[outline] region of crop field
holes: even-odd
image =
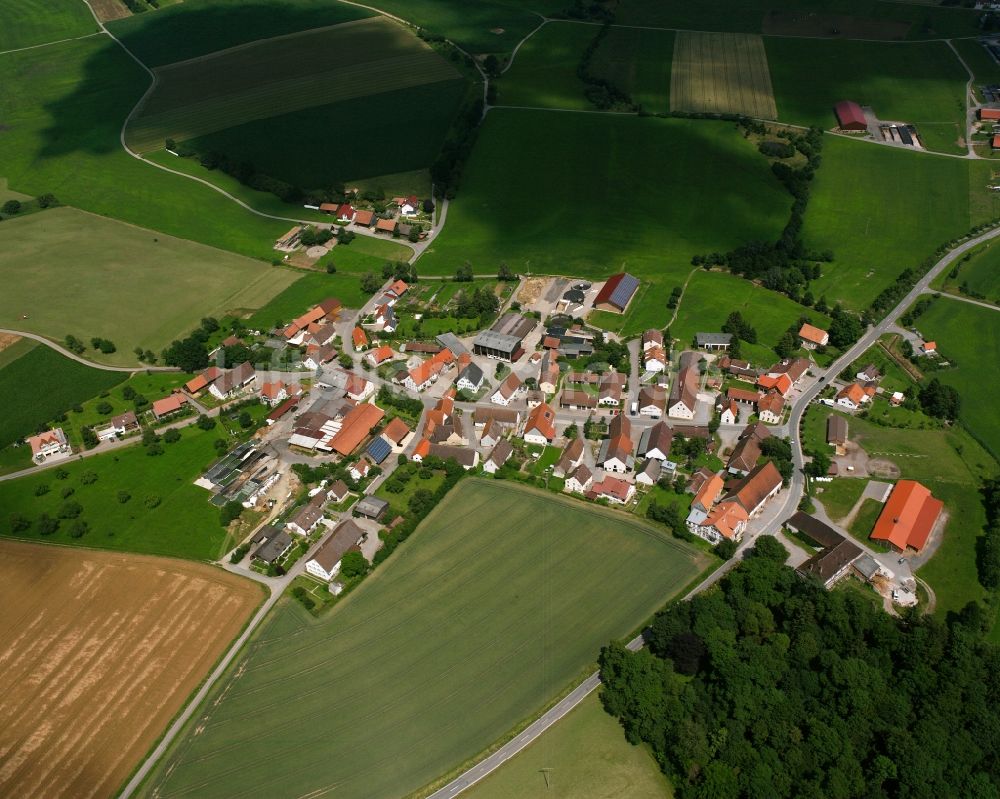
[[[655,113],[667,113],[670,109],[671,67],[676,34],[672,31],[635,28],[612,27],[595,53],[591,65],[592,71],[626,93],[645,111]]]
[[[760,36],[749,34],[679,31],[676,36],[670,78],[670,109],[696,112],[735,113],[763,119],[776,119],[777,113],[763,40]]]
[[[836,302],[861,310],[906,268],[918,267],[939,245],[1000,214],[1000,209],[990,209],[985,184],[989,176],[989,163],[930,156],[834,137],[825,137],[822,165],[817,173],[803,228],[803,239],[808,247],[821,251],[830,249],[836,260],[823,266],[823,276],[811,285],[815,296],[825,294],[831,307]]]
[[[6,79],[0,83],[0,116],[6,128],[0,133],[0,175],[7,177],[11,188],[34,197],[52,191],[62,203],[175,236],[253,256],[272,258],[274,240],[289,229],[288,223],[256,217],[208,187],[152,167],[128,156],[120,146],[119,135],[123,120],[149,84],[149,76],[107,37],[95,37],[0,57]]]
[[[106,797],[114,794],[243,626],[263,597],[259,586],[221,570],[172,560],[0,541],[0,602],[4,608],[0,628],[0,687],[6,700],[0,706],[0,750],[5,754],[0,773],[0,793],[6,796]]]
[[[977,579],[975,546],[985,524],[985,515],[978,489],[983,478],[997,476],[998,464],[962,427],[945,430],[905,430],[878,426],[856,418],[850,420],[850,436],[860,444],[870,456],[891,461],[899,467],[902,477],[918,480],[927,486],[935,496],[944,501],[948,519],[939,549],[919,573],[934,589],[938,599],[936,614],[942,617],[949,611],[959,611],[967,602],[981,600],[984,592]]]
[[[402,89],[460,78],[454,67],[404,27],[381,16],[272,39],[157,68],[157,87],[128,125],[125,137],[132,148],[143,152],[161,148],[166,137],[184,140],[265,118],[378,93],[385,88]],[[326,146],[331,146],[329,129],[326,133]]]
[[[107,338],[116,343],[117,351],[109,356],[89,348],[85,356],[96,361],[128,365],[137,363],[133,350],[137,346],[157,352],[196,326],[201,318],[210,315],[220,316],[233,309],[260,307],[292,282],[292,275],[254,260],[64,207],[4,222],[0,229],[0,278],[6,286],[0,297],[0,326],[38,333],[59,341],[71,333],[88,345],[92,336]]]
[[[393,175],[422,171],[421,183],[424,189],[417,194],[429,194],[430,179],[427,170],[436,157],[469,85],[463,80],[448,79],[318,106],[244,123],[196,138],[189,142],[197,151],[215,151],[253,163],[256,170],[304,188],[326,188],[334,185],[355,186],[365,182],[391,198],[413,186],[413,175],[407,174],[399,181]],[[171,161],[195,165],[198,176],[215,181],[220,172],[208,172],[194,159],[179,159],[166,154]],[[284,204],[275,198],[282,214],[299,216],[302,209]],[[349,131],[346,141],[331,144],[331,131]],[[378,84],[361,81],[351,91],[370,91]],[[284,146],[275,148],[274,142],[281,140]]]
[[[33,46],[49,42],[96,33],[98,28],[86,6],[81,0],[21,0],[0,4],[0,51]]]
[[[499,105],[584,110],[590,110],[594,107],[584,96],[585,84],[578,78],[577,71],[583,52],[595,37],[600,29],[593,26],[564,22],[550,22],[543,26],[520,47],[512,64],[497,83]]]
[[[758,345],[740,344],[747,356],[776,360],[773,348],[788,328],[796,323],[800,316],[809,316],[817,326],[824,327],[830,322],[828,317],[793,301],[785,295],[762,288],[742,278],[723,272],[707,272],[700,270],[693,275],[685,291],[678,309],[676,321],[671,326],[671,335],[686,344],[694,339],[696,332],[720,330],[730,313],[737,310],[758,332]],[[661,293],[662,300],[668,295],[669,290]]]
[[[647,0],[622,0],[616,10],[616,22],[621,24],[697,30],[761,33],[780,33],[791,36],[844,37],[867,39],[932,39],[949,37],[974,36],[978,34],[978,14],[974,10],[871,0],[742,0],[738,3],[693,3],[682,0],[668,0],[652,3]]]
[[[0,390],[5,398],[4,411],[0,416],[0,449],[36,432],[37,428],[74,406],[123,381],[126,375],[122,373],[95,369],[70,360],[43,344],[27,343],[16,345],[20,356],[0,367]]]
[[[481,782],[462,794],[469,799],[537,799],[605,799],[616,796],[634,799],[670,799],[673,795],[672,788],[645,746],[632,746],[625,739],[623,730],[615,718],[605,712],[596,691],[570,713],[529,746]]]
[[[622,515],[518,486],[469,479],[454,489],[396,554],[328,615],[316,621],[294,602],[281,605],[190,724],[187,734],[168,754],[148,782],[147,793],[166,799],[183,796],[215,797],[254,792],[274,797],[296,797],[335,789],[341,798],[406,796],[488,747],[584,672],[608,638],[626,635],[698,573],[703,559],[692,549]],[[267,714],[268,724],[247,723]]]
[[[829,129],[837,125],[832,106],[840,100],[849,99],[872,107],[879,119],[915,123],[922,142],[928,149],[951,153],[964,153],[966,149],[956,143],[964,136],[966,71],[945,42],[901,43],[846,41],[823,41],[767,37],[766,46],[779,117],[783,121]]]
[[[109,30],[127,46],[146,66],[157,67],[201,56],[255,41],[372,17],[373,11],[341,3],[330,3],[325,0],[270,0],[250,4],[242,0],[186,0],[181,3],[149,13],[140,14],[108,24]]]
[[[954,386],[962,396],[961,420],[992,452],[1000,460],[1000,415],[993,411],[995,389],[992,382],[992,366],[990,366],[990,379],[984,379],[984,366],[1000,363],[1000,312],[944,297],[936,302],[914,322],[922,334],[937,342],[940,353],[947,359],[954,359],[955,366],[932,374],[943,382]]]
[[[445,227],[417,263],[420,274],[451,274],[468,258],[477,273],[492,273],[503,260],[516,271],[601,278],[621,268],[640,276],[682,282],[693,254],[727,250],[752,239],[775,239],[786,222],[791,201],[756,150],[727,123],[501,109],[489,113],[462,179],[462,201],[451,206]]]
[[[62,480],[55,469],[0,483],[0,536],[45,542],[214,561],[225,553],[229,537],[220,522],[218,509],[209,503],[209,493],[192,483],[217,457],[213,442],[224,435],[220,428],[205,432],[193,426],[183,429],[181,441],[164,445],[164,454],[149,457],[144,447],[137,445],[80,460],[66,461]],[[55,533],[41,532],[38,522],[44,514],[57,520],[68,502],[78,503],[83,509],[75,519],[62,518]],[[80,536],[73,536],[75,522],[82,520],[89,528]],[[28,521],[27,529],[15,529],[15,515]]]
[[[964,288],[978,299],[985,296],[985,301],[1000,305],[1000,248],[993,243],[988,243],[976,251],[968,261],[963,260],[956,264],[959,273],[952,279],[950,270],[945,271],[932,283],[936,287],[961,295],[960,288]]]

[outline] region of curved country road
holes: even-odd
[[[112,366],[98,363],[85,359],[46,337],[36,334],[12,329],[0,328],[0,334],[10,334],[33,340],[43,344],[53,349],[62,355],[83,365],[100,370],[125,373],[132,373],[144,371],[175,372],[180,371],[178,367],[142,365],[134,366]]]
[[[793,461],[796,468],[780,512],[774,516],[767,532],[774,533],[780,528],[780,522],[789,517],[797,508],[804,490],[804,477],[802,471],[804,464],[799,427],[806,408],[828,383],[830,375],[835,376],[873,345],[895,322],[902,313],[923,293],[938,274],[969,250],[984,242],[1000,236],[1000,228],[995,228],[962,244],[949,252],[926,273],[888,315],[877,325],[868,329],[861,339],[828,368],[818,373],[827,378],[822,383],[818,381],[800,396],[793,406],[788,426],[792,436]],[[538,738],[542,733],[583,701],[600,684],[599,676],[595,672],[569,694],[513,739],[498,750],[480,761],[440,789],[429,795],[428,799],[451,799],[485,777]],[[724,563],[689,594],[685,599],[712,586],[737,564],[752,541],[745,541],[733,558]],[[642,647],[643,643],[641,636],[628,643],[628,647],[634,651]]]

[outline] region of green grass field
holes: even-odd
[[[981,44],[975,39],[960,39],[952,42],[964,62],[974,73],[976,82],[975,86],[976,96],[981,100],[983,99],[978,87],[981,83],[1000,83],[1000,67]]]
[[[985,301],[1000,304],[1000,252],[1000,248],[991,242],[976,250],[967,261],[959,261],[957,277],[952,278],[950,274],[951,270],[945,270],[933,282],[934,287],[958,294],[963,294],[962,288],[986,298]]]
[[[107,24],[108,28],[117,37],[148,66],[155,67],[193,58],[254,41],[342,23],[372,16],[372,12],[359,7],[322,0],[256,0],[250,3],[243,0],[187,0],[151,13],[136,15]]]
[[[280,605],[193,719],[185,737],[166,755],[146,785],[147,795],[214,797],[250,791],[271,796],[300,796],[335,785],[338,797],[395,797],[409,794],[471,758],[534,714],[591,666],[603,642],[631,631],[697,573],[702,561],[688,547],[618,514],[509,484],[469,479],[447,495],[408,542],[331,613],[316,621],[293,602]],[[247,723],[264,713],[268,725]]]
[[[0,4],[0,51],[33,46],[68,38],[82,36],[97,32],[98,28],[85,4],[76,0],[18,0],[20,1]]]
[[[941,244],[968,231],[970,227],[1000,215],[1000,203],[984,188],[989,175],[989,164],[926,155],[829,136],[824,140],[823,161],[816,178],[802,233],[806,245],[817,250],[833,250],[835,262],[823,265],[823,277],[812,285],[814,296],[825,294],[831,306],[838,301],[851,308],[862,309],[905,268],[918,267]]]
[[[674,795],[671,787],[646,748],[628,744],[619,723],[604,711],[596,691],[527,748],[462,795],[470,799],[507,799],[512,796],[528,799],[606,799],[617,796],[633,799],[668,799]]]
[[[88,345],[85,356],[96,361],[128,365],[136,364],[135,346],[158,352],[173,340],[186,334],[206,315],[222,316],[234,310],[259,308],[291,283],[294,275],[247,258],[64,207],[4,222],[0,228],[0,276],[6,287],[0,295],[0,326],[42,334],[59,341],[71,333]],[[112,339],[118,350],[109,356],[89,348],[90,338],[96,336]]]
[[[583,110],[593,109],[593,105],[583,96],[585,84],[579,79],[576,72],[583,52],[601,29],[594,26],[560,22],[552,22],[545,25],[528,39],[519,49],[513,63],[498,82],[498,105]]]
[[[424,274],[452,274],[467,258],[477,272],[492,272],[504,260],[516,271],[600,278],[623,268],[641,277],[682,281],[689,271],[692,254],[728,249],[748,240],[775,238],[787,219],[790,200],[768,169],[767,162],[728,124],[665,119],[498,109],[490,112],[463,178],[462,201],[451,206],[446,226],[416,266]]]
[[[8,178],[12,189],[34,196],[51,191],[65,204],[166,233],[247,255],[271,258],[273,241],[288,229],[288,223],[256,217],[211,189],[181,177],[170,175],[129,157],[120,147],[119,132],[126,115],[148,86],[149,78],[123,51],[103,36],[0,57],[6,79],[0,83],[0,116],[6,127],[0,135],[0,174]]]
[[[830,322],[827,316],[794,302],[786,296],[760,287],[728,273],[698,271],[692,276],[679,306],[675,323],[671,327],[671,335],[687,345],[699,331],[719,331],[730,313],[737,309],[758,332],[758,345],[741,344],[744,356],[755,360],[777,357],[772,350],[786,330],[802,316],[809,316],[817,326],[824,327]]]
[[[144,152],[162,148],[166,137],[185,140],[237,127],[258,120],[291,115],[310,108],[360,98],[390,90],[404,90],[442,81],[459,81],[455,67],[403,26],[381,16],[275,39],[271,39],[158,69],[156,90],[144,100],[141,110],[130,120],[126,135],[131,148]],[[322,160],[321,155],[332,146],[349,152],[361,148],[346,141],[331,142],[331,130],[350,130],[351,121],[342,118],[330,120],[317,149],[310,152],[315,162]],[[390,121],[405,127],[406,107]],[[274,148],[274,140],[266,140],[267,150],[300,147],[292,140],[283,148]],[[310,130],[308,115],[303,122],[285,122]],[[454,112],[443,114],[445,129]],[[366,142],[367,147],[376,148],[378,142]],[[382,173],[402,170],[383,168]],[[410,134],[418,139],[418,128]]]
[[[941,152],[964,153],[966,148],[956,142],[965,135],[965,85],[968,79],[967,72],[945,42],[899,43],[848,41],[823,41],[768,37],[765,41],[779,120],[829,129],[837,124],[832,108],[839,100],[850,99],[872,107],[879,119],[915,123],[925,147]]]
[[[124,373],[99,370],[72,361],[44,345],[18,344],[17,349],[18,357],[0,366],[0,390],[5,398],[4,413],[0,415],[0,449],[35,432],[37,428],[74,406],[123,381],[127,377]]]
[[[675,35],[674,31],[654,30],[635,28],[612,27],[594,55],[591,67],[595,74],[608,80],[614,85],[628,94],[645,111],[655,113],[667,113],[670,109],[670,77]]]
[[[463,80],[444,80],[347,100],[249,122],[192,139],[189,144],[199,151],[215,151],[252,163],[258,171],[307,189],[321,189],[339,185],[354,187],[359,180],[372,179],[388,198],[411,188],[410,172],[427,169],[436,157],[467,89]],[[339,143],[331,142],[331,131],[342,131],[346,140]],[[284,205],[282,214],[300,216],[298,207]],[[198,166],[198,175],[215,181],[214,174]],[[400,184],[393,181],[392,174],[407,173]],[[174,161],[196,162],[167,155]],[[283,146],[275,147],[273,142],[281,140]],[[357,84],[362,88],[379,84]]]
[[[992,411],[995,401],[995,387],[992,369],[988,366],[1000,363],[1000,312],[944,297],[933,304],[915,323],[922,334],[937,342],[940,353],[946,358],[954,358],[956,366],[934,373],[941,381],[954,386],[962,396],[961,420],[991,451],[1000,460],[1000,415]]]
[[[934,588],[938,598],[937,614],[941,615],[951,610],[958,610],[968,602],[981,599],[984,591],[978,582],[975,561],[975,543],[985,524],[985,516],[978,490],[982,478],[995,476],[1000,468],[995,460],[961,426],[950,430],[904,430],[873,425],[860,419],[850,419],[849,434],[870,456],[891,461],[900,468],[902,477],[918,480],[927,486],[936,498],[942,499],[949,517],[939,550],[918,573]]]
[[[819,500],[830,517],[838,523],[846,517],[862,494],[868,481],[863,479],[845,477],[834,479],[831,483],[815,484],[815,498]]]
[[[209,493],[192,482],[217,457],[212,442],[222,434],[219,429],[206,432],[191,427],[182,431],[182,440],[173,444],[164,444],[164,454],[148,457],[144,447],[136,445],[118,451],[64,464],[67,478],[60,481],[53,470],[0,483],[0,506],[6,511],[0,518],[0,535],[39,541],[205,560],[216,559],[225,552],[227,533],[219,523],[219,510],[209,503]],[[68,534],[73,521],[62,521],[56,533],[41,535],[37,529],[37,520],[43,513],[55,518],[66,501],[79,503],[84,508],[79,518],[87,522],[90,529],[79,539]],[[28,519],[32,525],[27,531],[12,531],[10,517],[13,513]],[[80,477],[89,472],[97,476],[97,480],[86,485]],[[131,496],[126,503],[120,502],[118,494],[123,491]],[[35,493],[43,484],[49,492],[39,496]],[[61,492],[72,488],[73,494],[64,500]],[[156,497],[160,504],[150,507]]]
[[[764,21],[769,12],[790,12],[802,18],[801,35],[830,36],[832,28],[837,27],[842,36],[853,35],[857,38],[888,39],[903,37],[910,39],[929,39],[956,36],[973,36],[977,34],[978,13],[970,9],[951,8],[874,0],[745,0],[736,4],[691,3],[684,0],[665,0],[655,3],[644,0],[624,0],[617,8],[616,22],[620,24],[639,25],[696,30],[745,32],[757,33],[766,32]],[[835,15],[855,18],[856,30],[850,30],[846,25],[850,20],[831,18]],[[817,26],[813,18],[826,15],[829,23]]]

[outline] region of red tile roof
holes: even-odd
[[[547,439],[551,441],[555,436],[555,411],[548,404],[543,402],[530,411],[527,420],[525,427],[525,434],[535,429]]]
[[[342,455],[348,455],[352,453],[384,416],[384,412],[377,407],[368,403],[363,403],[352,408],[344,417],[341,429],[329,442],[332,449]]]
[[[355,327],[352,332],[353,343],[356,348],[366,346],[368,345],[368,339],[364,330],[360,327]]]
[[[919,551],[923,548],[943,508],[943,503],[931,495],[930,490],[918,482],[911,480],[900,480],[896,484],[877,521],[870,537],[875,540],[887,541],[901,551],[909,547]]]
[[[805,322],[799,332],[799,337],[817,345],[822,345],[828,334],[826,331]]]
[[[186,402],[186,398],[182,395],[178,394],[174,394],[167,397],[157,400],[152,403],[152,409],[155,416],[159,417],[179,410]]]
[[[383,435],[390,441],[398,445],[410,432],[408,425],[400,418],[396,417],[389,422],[383,432]]]

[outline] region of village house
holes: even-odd
[[[840,407],[853,411],[859,409],[863,404],[868,403],[875,394],[875,390],[873,386],[864,387],[857,383],[851,383],[840,391],[836,396],[836,404]]]
[[[360,481],[367,477],[373,465],[367,458],[361,458],[350,466],[348,472],[353,480]]]
[[[347,485],[343,480],[339,479],[326,487],[326,496],[328,500],[338,504],[346,500],[350,494],[350,490]]]
[[[354,224],[356,227],[367,228],[371,227],[375,218],[375,214],[373,210],[357,210],[354,219]]]
[[[757,403],[757,411],[759,419],[766,424],[780,424],[783,418],[785,402],[783,397],[778,391],[771,391],[759,399]]]
[[[796,358],[792,359],[785,359],[774,365],[765,373],[772,378],[777,378],[781,376],[787,376],[793,386],[798,385],[801,380],[807,373],[811,365],[809,360],[802,358]]]
[[[564,388],[560,393],[559,403],[560,407],[575,410],[590,410],[597,407],[597,397],[584,391],[572,389]]]
[[[443,371],[452,365],[455,357],[449,349],[442,349],[426,361],[422,362],[411,370],[403,384],[412,391],[422,391],[438,380]]]
[[[536,407],[546,401],[546,395],[541,391],[536,389],[534,390],[527,390],[524,397],[528,409],[530,410]]]
[[[640,457],[650,458],[662,461],[668,461],[672,444],[673,432],[670,426],[665,422],[661,421],[643,431],[640,436],[637,450]]]
[[[746,475],[756,466],[758,459],[762,456],[761,441],[771,437],[770,431],[761,424],[757,423],[746,427],[741,433],[737,444],[731,453],[727,467],[729,473],[737,475]]]
[[[158,420],[162,419],[180,411],[185,405],[187,401],[186,397],[181,394],[173,394],[153,402],[151,408],[154,417]]]
[[[608,437],[602,440],[597,460],[597,464],[606,471],[618,473],[626,473],[634,468],[634,458],[632,454],[634,449],[634,444],[631,438],[631,421],[623,414],[619,414],[613,418],[609,426]]]
[[[483,427],[480,436],[480,445],[485,448],[489,448],[494,446],[501,440],[503,433],[502,425],[494,419],[490,419]]]
[[[729,490],[721,502],[734,502],[739,504],[750,519],[759,515],[767,501],[778,494],[783,487],[782,476],[772,461],[767,461],[756,467],[730,491]]]
[[[503,406],[507,406],[526,390],[520,378],[513,372],[511,372],[491,397],[490,401],[495,404]]]
[[[266,525],[258,531],[251,544],[257,548],[251,553],[251,559],[267,565],[275,564],[286,555],[293,545],[293,540],[286,530],[279,530],[270,525]]]
[[[807,537],[820,547],[820,551],[796,568],[796,572],[803,576],[815,576],[822,582],[825,588],[830,589],[843,577],[850,573],[852,564],[863,554],[861,548],[821,521],[798,510],[784,523],[787,528]]]
[[[724,483],[720,476],[703,468],[693,476],[690,487],[694,494],[686,522],[689,529],[693,532],[700,535],[697,531],[707,517],[709,512],[723,491]]]
[[[553,471],[553,476],[558,477],[564,477],[574,470],[582,461],[584,457],[584,441],[580,438],[575,438],[570,441],[564,449],[559,460],[555,465]]]
[[[627,383],[626,376],[614,370],[602,374],[599,386],[598,404],[602,406],[613,407],[618,407],[621,403],[624,389]]]
[[[775,376],[768,374],[758,377],[757,384],[764,392],[776,391],[783,397],[787,396],[793,386],[793,382],[790,376],[786,374],[780,374]]]
[[[412,431],[403,419],[399,417],[394,417],[386,426],[381,435],[386,439],[395,450],[401,450],[408,442],[412,436]]]
[[[40,463],[49,458],[59,455],[66,455],[72,451],[62,427],[52,429],[25,439],[32,452],[32,457],[35,462]]]
[[[734,425],[738,423],[739,419],[739,408],[737,402],[733,399],[727,399],[721,404],[720,425]]]
[[[525,426],[523,437],[526,443],[545,445],[552,442],[555,437],[555,411],[546,403],[542,403],[529,412]]]
[[[485,405],[477,405],[473,413],[473,422],[476,429],[481,430],[493,420],[506,430],[510,430],[515,434],[519,433],[522,417],[521,410]]]
[[[429,455],[436,457],[442,460],[455,460],[464,470],[468,471],[477,467],[479,462],[479,454],[477,450],[464,447],[431,443],[429,447]]]
[[[260,390],[260,399],[263,404],[273,407],[279,404],[288,398],[289,394],[288,387],[282,380],[262,383]],[[298,385],[291,387],[297,394]]]
[[[306,353],[301,364],[307,368],[313,370],[317,370],[326,364],[332,362],[337,355],[336,349],[328,345],[320,346],[312,344],[306,346]]]
[[[138,430],[140,426],[136,414],[132,411],[128,411],[123,414],[113,416],[107,425],[101,428],[94,429],[99,441],[109,440],[121,435]]]
[[[643,386],[640,390],[638,396],[638,411],[640,415],[658,419],[665,414],[667,399],[666,389],[657,386]]]
[[[485,377],[480,367],[473,362],[469,362],[461,370],[456,377],[455,386],[457,390],[463,390],[473,393],[478,392],[482,387]]]
[[[693,352],[686,352],[681,355],[679,373],[671,389],[667,406],[668,417],[690,420],[694,418],[697,404],[697,396],[700,380],[700,374],[698,369],[699,355]]]
[[[638,486],[640,484],[649,487],[655,485],[660,477],[662,466],[661,461],[653,458],[648,458],[640,465],[635,474],[635,481]]]
[[[878,382],[883,376],[875,364],[868,364],[867,366],[856,374],[857,381],[863,384]]]
[[[919,347],[921,354],[928,356],[933,356],[937,354],[936,341],[925,341]]]
[[[378,327],[386,333],[390,333],[394,332],[398,324],[394,309],[390,303],[384,303],[376,307],[375,314],[375,322]]]
[[[750,362],[731,358],[727,355],[723,355],[717,362],[720,369],[729,374],[735,377],[755,382],[757,378],[760,374],[760,370],[754,368]]]
[[[513,447],[508,441],[501,439],[496,443],[487,459],[483,464],[483,470],[490,474],[495,474],[509,459],[513,451]]]
[[[829,336],[828,332],[812,325],[808,323],[804,323],[799,330],[798,336],[801,344],[804,348],[812,350],[822,346],[826,346],[829,342]]]
[[[251,363],[245,362],[225,372],[209,386],[209,393],[220,400],[226,400],[236,396],[251,386],[256,380],[256,373]]]
[[[351,509],[353,514],[378,521],[389,507],[389,503],[383,499],[372,496],[365,496]]]
[[[582,463],[566,476],[566,481],[563,485],[563,491],[568,491],[574,494],[586,494],[594,482],[594,474]]]
[[[328,536],[305,565],[307,573],[326,582],[332,581],[340,571],[342,559],[350,551],[356,547],[366,532],[351,519],[346,519],[339,524]]]
[[[352,329],[352,340],[354,348],[359,351],[366,349],[369,345],[369,341],[366,332],[361,327],[357,326]]]
[[[541,360],[538,382],[539,389],[546,394],[551,394],[555,393],[559,382],[560,372],[556,357],[551,352],[546,351]]]
[[[303,343],[305,337],[309,332],[309,327],[324,321],[336,322],[342,305],[340,300],[331,297],[324,300],[299,317],[293,320],[282,330],[282,335],[289,344],[298,345]]]
[[[394,358],[395,354],[391,347],[387,345],[382,345],[375,349],[367,352],[364,357],[371,365],[376,367]]]
[[[602,481],[593,483],[585,495],[589,499],[603,499],[612,504],[624,505],[631,501],[635,493],[635,485],[621,479],[606,475]]]
[[[309,502],[293,515],[286,525],[288,531],[302,536],[306,536],[312,533],[324,518],[324,506],[326,499],[324,492],[318,492]]]

